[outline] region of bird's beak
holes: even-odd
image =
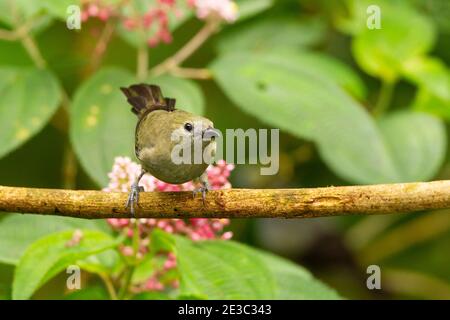
[[[220,132],[216,129],[211,127],[209,127],[203,131],[203,141],[214,141],[216,137],[218,137],[220,136]]]

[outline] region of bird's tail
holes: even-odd
[[[164,97],[159,86],[150,84],[135,84],[127,88],[123,87],[120,88],[127,98],[127,100],[132,106],[131,111],[137,115],[140,119],[144,114],[156,110],[162,110],[171,111],[175,110],[175,104],[176,100],[171,98],[164,98]]]

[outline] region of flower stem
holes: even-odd
[[[63,161],[63,168],[62,172],[63,178],[63,189],[76,189],[77,163],[75,155],[73,150],[70,145],[68,137],[64,146]]]
[[[108,45],[108,44],[111,39],[114,32],[115,26],[113,22],[112,21],[108,21],[105,25],[98,41],[95,47],[93,52],[93,56],[91,62],[91,66],[92,70],[94,70],[98,69]]]
[[[120,289],[118,296],[118,299],[123,300],[128,292],[131,284],[132,276],[134,272],[135,267],[134,265],[130,265],[127,270],[125,276],[125,280],[123,285]]]
[[[18,36],[16,32],[9,30],[0,29],[0,40],[10,41],[14,41],[18,39]]]
[[[63,162],[63,167],[62,171],[63,177],[63,186],[67,189],[74,189],[76,186],[76,182],[77,164],[75,155],[69,141],[68,132],[68,119],[70,100],[66,91],[61,87],[60,91],[62,98],[62,102],[57,114],[59,118],[54,117],[54,121],[61,122],[55,125],[64,132],[63,133],[67,136],[67,141],[64,147]],[[26,27],[17,29],[16,33],[18,34],[22,44],[36,67],[40,69],[44,69],[47,67],[47,63],[42,54],[35,40],[30,34],[30,30],[33,24],[33,20],[25,23]]]
[[[107,274],[99,274],[99,276],[103,282],[110,296],[111,300],[118,300],[118,297],[115,289],[111,279]]]
[[[216,32],[217,32],[220,22],[215,19],[210,19],[206,23],[201,30],[192,38],[177,52],[171,57],[170,57],[152,69],[151,73],[157,76],[169,71],[177,67],[181,64],[195,52],[199,47],[203,45],[208,38]]]
[[[139,47],[137,55],[137,79],[140,81],[144,81],[148,76],[148,49],[146,45],[142,45],[144,46]]]
[[[395,82],[391,81],[383,81],[382,83],[380,92],[378,100],[376,105],[373,110],[373,114],[377,116],[382,115],[389,107],[391,103],[393,95],[394,88],[395,86]]]
[[[23,46],[24,46],[28,53],[30,57],[33,61],[36,66],[40,69],[44,69],[47,65],[45,60],[41,54],[41,53],[36,43],[32,37],[28,34],[25,34],[21,41]]]
[[[172,69],[170,73],[174,75],[182,78],[186,78],[203,80],[207,80],[212,78],[212,74],[210,70],[202,68],[199,69],[195,68],[184,68],[176,67]]]

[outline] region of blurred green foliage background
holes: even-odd
[[[147,80],[161,85],[166,96],[176,96],[178,105],[210,117],[218,128],[280,128],[280,172],[274,176],[261,176],[257,165],[238,165],[230,178],[234,187],[259,188],[309,187],[450,179],[449,131],[450,111],[450,3],[445,0],[382,1],[238,0],[241,15],[234,24],[226,24],[182,65],[191,68],[208,68],[213,78],[204,80],[188,79],[169,73],[156,77],[150,74]],[[135,120],[117,87],[135,82],[136,54],[143,41],[116,23],[90,19],[78,31],[66,29],[65,21],[67,5],[77,1],[15,1],[19,24],[11,20],[8,0],[0,0],[0,27],[5,30],[13,30],[33,21],[30,33],[47,64],[43,69],[39,58],[33,58],[26,40],[10,41],[0,36],[0,185],[54,188],[100,189],[106,185],[114,157],[120,155],[132,156]],[[436,212],[365,217],[341,217],[306,220],[233,220],[231,226],[236,240],[277,253],[303,265],[344,297],[369,299],[422,298],[450,298],[450,217],[448,209]],[[23,250],[31,230],[42,230],[42,235],[58,229],[34,219],[11,221],[8,216],[0,218],[0,295],[7,298],[13,272],[13,255]],[[172,24],[173,42],[149,49],[148,63],[150,68],[170,57],[198,31],[204,23],[192,16]],[[371,291],[366,288],[366,267],[371,264],[380,265],[382,273],[382,289]],[[367,28],[368,6],[374,4],[381,8],[381,30]],[[58,276],[37,293],[39,298],[61,298]],[[103,54],[96,56],[96,47],[110,23],[114,29]],[[23,244],[11,234],[22,236]],[[153,2],[141,0],[145,7]]]

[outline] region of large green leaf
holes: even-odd
[[[130,107],[127,102],[119,87],[128,86],[136,82],[131,74],[127,71],[115,68],[108,68],[98,72],[84,83],[76,92],[71,110],[71,138],[77,155],[86,172],[101,186],[105,186],[108,181],[107,174],[111,169],[115,156],[128,156],[133,157],[134,143],[134,132],[137,119],[130,111]],[[177,98],[177,108],[197,113],[201,113],[203,109],[203,101],[201,92],[195,84],[187,80],[166,76],[157,78],[150,78],[148,82],[160,85],[165,96]]]
[[[97,285],[94,286],[90,285],[89,287],[83,288],[79,290],[75,290],[69,293],[65,296],[64,295],[64,300],[110,300],[110,297],[107,291],[103,286]]]
[[[447,143],[446,138],[446,131],[442,122],[433,116],[418,112],[404,111],[394,113],[380,119],[379,124],[380,128],[394,161],[397,171],[404,181],[422,181],[434,176],[445,158],[446,148]]]
[[[28,19],[40,11],[42,7],[40,1],[18,0],[10,1],[12,0],[0,0],[0,22],[1,22],[12,27],[18,22],[14,20],[16,17],[21,21],[24,19]]]
[[[128,86],[134,83],[134,77],[126,71],[113,68],[101,70],[85,82],[81,86],[76,92],[71,109],[71,123],[70,132],[72,143],[79,160],[86,171],[100,186],[106,186],[108,179],[107,174],[111,169],[115,156],[128,156],[132,157],[134,145],[134,128],[137,120],[132,113],[119,87]]]
[[[52,15],[64,20],[68,17],[68,15],[67,11],[68,7],[72,5],[76,5],[79,6],[81,1],[79,0],[40,0],[36,1],[36,0],[32,2],[40,2],[42,7],[46,9],[46,11]]]
[[[0,0],[0,21],[8,25],[12,26],[17,23],[13,19],[17,17],[19,21],[27,20],[40,13],[45,12],[49,14],[49,16],[56,17],[64,20],[68,16],[67,9],[70,5],[80,5],[80,0],[32,0],[34,1],[26,0]]]
[[[428,91],[427,89],[421,88],[417,93],[413,103],[413,108],[416,110],[431,113],[447,120],[450,121],[450,100],[444,99],[437,96]]]
[[[208,299],[274,299],[275,281],[267,268],[257,257],[241,250],[238,245],[230,242],[205,242],[193,243],[189,240],[180,237],[176,239],[177,256],[181,277],[181,295],[191,295]]]
[[[237,3],[238,11],[238,20],[243,20],[251,17],[266,10],[272,6],[274,2],[274,0],[235,0],[236,5]]]
[[[193,242],[184,238],[176,237],[176,249],[181,278],[181,295],[209,299],[319,299],[338,298],[337,294],[312,277],[307,271],[285,260],[259,251],[235,242],[217,240],[213,241]]]
[[[204,100],[202,92],[196,83],[188,80],[174,77],[170,76],[162,76],[155,78],[150,78],[148,81],[156,84],[160,86],[163,91],[165,97],[171,97],[176,99],[176,108],[184,110],[195,114],[202,115],[204,112]]]
[[[422,89],[426,90],[438,98],[448,102],[450,105],[450,72],[446,65],[441,60],[434,58],[418,56],[409,60],[404,63],[402,72],[405,77],[416,84]]]
[[[352,68],[340,61],[328,55],[315,52],[301,51],[295,55],[295,59],[293,62],[298,65],[302,65],[302,69],[306,72],[308,72],[313,75],[320,76],[323,78],[327,78],[333,81],[355,97],[359,99],[365,98],[367,91],[364,84],[356,72]]]
[[[228,52],[245,50],[260,51],[266,51],[270,49],[281,47],[288,47],[299,48],[303,46],[310,46],[318,44],[323,38],[326,31],[326,27],[324,21],[314,18],[309,18],[303,19],[296,16],[276,16],[259,19],[242,25],[238,25],[221,35],[218,44],[218,48],[220,52]]]
[[[300,53],[276,50],[269,53],[259,54],[244,52],[227,54],[219,58],[212,66],[218,83],[236,105],[265,122],[300,137],[315,141],[323,159],[334,172],[349,181],[359,183],[376,183],[418,180],[431,178],[443,161],[442,154],[445,149],[445,138],[442,134],[441,125],[437,120],[420,116],[423,126],[434,126],[430,133],[425,133],[428,137],[416,137],[424,131],[414,133],[415,129],[411,128],[407,134],[404,129],[398,128],[395,139],[406,143],[397,149],[391,148],[387,140],[394,140],[391,136],[385,137],[367,111],[346,94],[332,81],[326,78],[327,73],[322,65],[315,63],[313,59],[304,59]],[[396,153],[400,148],[408,154],[416,152],[424,152],[419,158],[428,159],[422,163],[423,169],[401,170],[399,168],[415,167],[414,159],[407,157],[399,158]],[[430,153],[427,146],[431,135],[435,140],[436,152]],[[408,144],[409,139],[422,145]],[[338,77],[329,72],[332,80]],[[393,125],[402,126],[396,121]]]
[[[313,277],[310,272],[299,266],[287,260],[265,252],[257,251],[258,254],[261,260],[268,268],[275,278],[276,286],[275,295],[276,299],[285,300],[316,299],[340,299],[340,296],[334,291]]]
[[[44,70],[39,70],[32,68],[12,68],[4,67],[0,69],[0,144],[0,158],[21,145],[43,128],[57,109],[61,97],[58,82],[52,73]]]
[[[94,229],[108,231],[109,229],[104,220],[87,220],[65,217],[28,215],[14,214],[10,214],[0,219],[0,262],[11,264],[17,264],[23,253],[30,244],[40,238],[56,231],[82,229]]]
[[[394,4],[383,1],[380,5],[381,13],[381,29],[375,29],[363,28],[361,32],[354,38],[352,46],[354,56],[358,63],[368,74],[382,78],[386,81],[394,81],[401,73],[404,64],[410,59],[414,57],[425,53],[429,51],[433,45],[435,36],[432,22],[427,17],[420,14],[408,5]]]
[[[267,123],[300,137],[315,141],[325,161],[335,172],[347,180],[362,183],[373,183],[399,180],[378,129],[368,113],[333,82],[310,71],[313,67],[298,62],[298,54],[274,51],[266,54],[232,53],[222,56],[212,66],[218,83],[236,105]]]
[[[123,259],[121,259],[120,255],[117,251],[113,249],[109,249],[98,254],[92,255],[84,259],[77,261],[77,264],[80,268],[89,272],[107,276],[112,274],[118,272],[123,269],[124,265]]]
[[[73,237],[74,231],[63,231],[49,235],[36,241],[29,246],[20,260],[16,268],[14,276],[12,295],[13,299],[28,299],[42,285],[69,265],[77,263],[76,261],[111,248],[118,244],[118,240],[105,233],[99,231],[83,230],[81,239],[78,244],[69,246],[68,243]]]

